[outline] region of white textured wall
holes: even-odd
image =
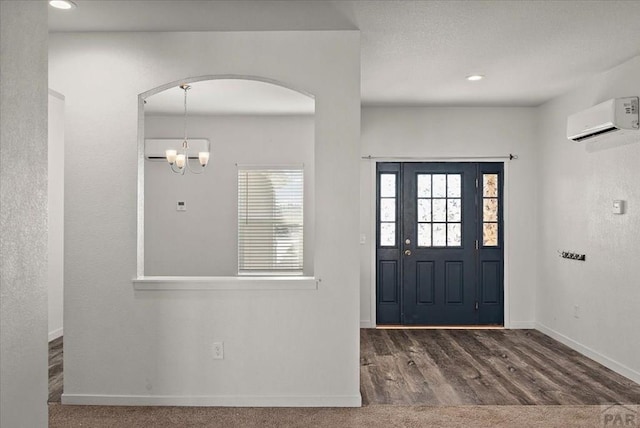
[[[536,199],[537,185],[536,111],[532,108],[432,108],[407,107],[364,107],[362,115],[361,155],[384,156],[434,157],[460,156],[467,157],[518,155],[519,159],[506,162],[505,169],[506,196],[505,229],[506,246],[505,259],[505,284],[508,295],[505,304],[505,320],[509,328],[533,327],[535,310],[537,271],[536,265],[537,231]],[[361,309],[361,324],[368,327],[375,319],[375,305],[371,304],[375,296],[375,282],[372,278],[375,264],[373,259],[375,239],[372,228],[375,220],[375,163],[364,159],[361,163],[361,217],[360,232],[366,236],[366,243],[360,247],[361,285],[360,301]]]
[[[358,181],[360,118],[360,65],[359,32],[308,32],[86,33],[50,35],[50,85],[66,95],[66,149],[65,201],[65,389],[64,402],[87,403],[121,403],[263,405],[359,405],[359,354]],[[184,78],[219,74],[253,75],[274,79],[316,95],[315,166],[316,221],[315,272],[322,280],[317,290],[134,291],[132,281],[136,274],[137,142],[138,94]],[[225,342],[225,360],[212,360],[210,348],[213,341]]]
[[[540,107],[539,134],[540,165],[538,201],[540,224],[537,321],[542,330],[626,375],[640,382],[640,341],[637,336],[640,323],[640,272],[637,267],[640,256],[640,136],[636,143],[588,153],[585,144],[577,144],[566,140],[566,117],[610,98],[640,95],[640,56],[629,61],[593,79],[583,86]],[[559,258],[557,250],[570,250],[586,254],[586,262],[578,262]],[[612,202],[617,199],[627,200],[627,214],[612,215]],[[579,318],[574,318],[574,308],[579,305]]]
[[[43,427],[47,425],[47,226],[47,6],[45,2],[0,1],[0,218],[0,426],[8,428],[17,427]]]
[[[310,115],[284,116],[191,116],[188,122],[189,134],[195,138],[208,138],[212,145],[212,156],[204,174],[180,176],[171,172],[166,161],[145,161],[145,275],[228,276],[235,276],[238,272],[237,217],[237,165],[304,165],[305,177],[304,200],[305,275],[313,275],[314,213],[314,117]],[[145,138],[181,138],[183,118],[179,116],[147,116],[145,120]],[[187,211],[176,212],[176,200],[186,201]]]
[[[48,98],[49,103],[48,110],[48,246],[48,323],[49,341],[63,335],[63,291],[64,277],[63,273],[64,261],[64,97],[60,94],[50,90]]]

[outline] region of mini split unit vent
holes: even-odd
[[[617,98],[606,101],[581,112],[569,116],[567,123],[567,138],[575,142],[582,142],[599,141],[603,139],[615,136],[632,135],[637,135],[640,139],[639,106],[639,97],[625,97],[623,98]]]
[[[154,161],[166,161],[166,156],[165,151],[170,149],[180,151],[182,147],[183,139],[145,139],[145,158]],[[208,139],[190,138],[188,140],[190,149],[189,152],[189,159],[198,159],[198,152],[210,152],[210,143]]]

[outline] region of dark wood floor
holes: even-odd
[[[63,391],[63,336],[49,342],[49,395],[48,402],[61,402],[61,395]]]
[[[362,329],[361,334],[361,389],[363,404],[430,405],[558,405],[640,404],[640,385],[612,371],[536,330],[391,330]],[[63,389],[63,337],[49,343],[49,402],[60,402]]]
[[[361,334],[361,391],[364,404],[434,405],[593,405],[613,403],[640,404],[640,385],[612,371],[536,330],[388,330],[362,329]]]

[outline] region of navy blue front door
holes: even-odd
[[[377,179],[377,324],[428,325],[470,325],[503,323],[503,302],[502,163],[378,163]]]

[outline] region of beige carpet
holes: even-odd
[[[89,427],[93,428],[106,427],[181,427],[244,427],[337,427],[396,427],[497,428],[501,427],[536,428],[570,427],[582,428],[614,426],[614,418],[626,418],[627,427],[640,427],[640,406],[616,406],[609,408],[605,406],[477,406],[431,407],[370,406],[358,408],[243,408],[183,407],[130,407],[74,406],[51,404],[49,408],[50,428]]]

